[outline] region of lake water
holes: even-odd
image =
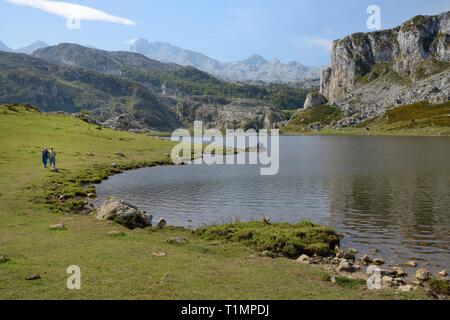
[[[421,265],[436,270],[450,268],[450,137],[360,137],[319,136],[315,137],[280,137],[280,172],[274,176],[261,176],[258,166],[243,165],[219,166],[193,165],[151,168],[132,171],[112,177],[98,187],[99,201],[114,196],[128,201],[153,214],[156,220],[163,216],[170,225],[192,227],[231,221],[237,218],[243,221],[259,219],[265,216],[274,221],[297,222],[301,220],[308,220],[332,226],[345,235],[343,246],[356,248],[362,253],[383,257],[392,265],[408,260],[422,261]]]

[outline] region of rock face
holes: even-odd
[[[450,11],[436,16],[418,16],[408,21],[399,27],[383,31],[368,33],[358,33],[334,42],[332,53],[332,65],[321,73],[320,91],[331,103],[344,111],[345,117],[332,127],[341,128],[354,126],[368,119],[383,115],[388,109],[424,101],[434,104],[441,104],[450,101],[450,26]]]
[[[322,94],[318,93],[310,93],[308,95],[304,105],[304,110],[310,109],[324,104],[328,102],[328,101]]]
[[[146,228],[152,226],[152,215],[142,212],[136,207],[121,200],[115,199],[111,199],[104,202],[98,209],[96,216],[97,220],[109,220],[114,221],[130,229],[142,228]]]
[[[413,81],[416,76],[416,68],[424,61],[431,58],[439,61],[450,62],[450,11],[436,16],[417,16],[397,28],[373,33],[357,33],[340,40],[334,42],[332,52],[332,60],[331,67],[322,71],[321,92],[332,102],[356,89],[357,79],[369,74],[373,66],[380,63],[392,63],[394,71],[410,76]]]

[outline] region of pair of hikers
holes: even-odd
[[[51,169],[56,169],[56,151],[52,148],[49,149],[45,148],[42,150],[42,161],[45,169],[49,163]]]

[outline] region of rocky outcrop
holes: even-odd
[[[125,113],[115,117],[114,117],[106,121],[101,124],[105,127],[116,130],[125,131],[139,131],[144,129],[143,125],[141,124],[137,121],[130,115],[126,113]]]
[[[108,220],[113,221],[122,225],[130,229],[145,228],[152,226],[152,215],[141,211],[136,207],[132,205],[121,200],[115,199],[109,199],[102,203],[100,207],[97,209],[96,218],[99,220]]]
[[[417,16],[397,28],[383,31],[368,33],[357,33],[340,40],[334,42],[333,46],[331,67],[322,71],[321,93],[334,103],[340,98],[358,88],[358,81],[367,75],[366,81],[374,80],[379,74],[370,74],[376,64],[389,63],[394,71],[414,82],[422,75],[417,72],[423,62],[429,60],[446,63],[450,62],[450,11],[436,16]]]
[[[308,94],[307,98],[304,105],[304,110],[307,110],[324,104],[328,102],[328,101],[322,94],[313,92],[313,93]]]
[[[258,100],[250,99],[231,99],[203,96],[197,96],[188,98],[177,106],[177,113],[182,122],[187,126],[194,121],[202,121],[206,128],[231,129],[254,129],[256,130],[278,128],[285,124],[285,119],[280,111],[274,106]]]

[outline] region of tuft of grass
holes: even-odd
[[[450,282],[444,279],[432,278],[431,278],[427,283],[431,290],[435,293],[439,295],[448,296],[450,297]]]
[[[309,125],[316,123],[320,123],[324,126],[329,125],[334,121],[338,121],[344,117],[344,113],[339,108],[325,104],[308,110],[300,110],[283,129],[282,128],[283,133],[307,131]]]
[[[303,254],[325,256],[331,255],[335,247],[340,241],[340,235],[329,227],[321,226],[308,222],[303,222],[296,224],[289,224],[283,223],[269,224],[262,222],[238,222],[227,224],[200,228],[194,232],[207,240],[216,240],[220,239],[233,242],[239,242],[244,244],[259,252],[268,251],[278,255],[293,259],[297,258]]]

